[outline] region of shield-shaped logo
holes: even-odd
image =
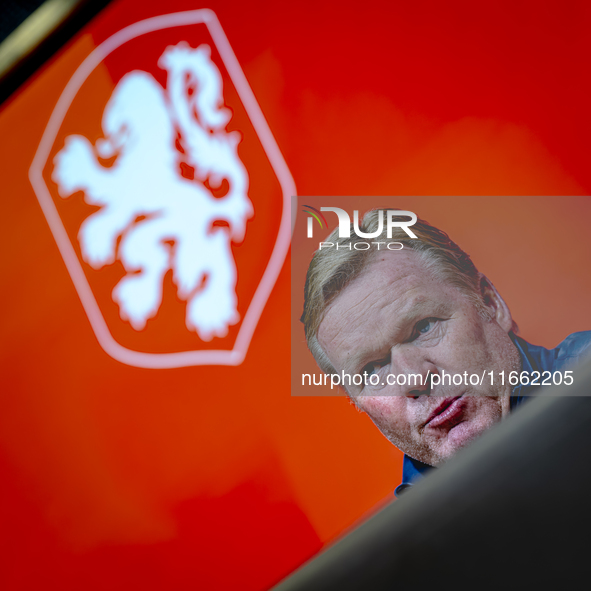
[[[125,28],[102,43],[82,63],[65,88],[50,119],[30,170],[30,179],[96,335],[105,352],[128,365],[156,368],[211,364],[237,365],[244,359],[255,328],[284,261],[289,246],[291,196],[296,194],[293,180],[242,71],[215,14],[207,9],[154,17]]]

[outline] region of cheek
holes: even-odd
[[[469,348],[470,349],[480,346],[488,339],[481,319],[476,312],[474,314],[465,316],[459,325],[455,335],[455,339],[460,346],[457,348],[463,351]]]
[[[514,369],[519,369],[521,363],[518,351],[507,333],[495,323],[487,327],[485,334],[485,344],[482,348],[482,352],[485,359],[485,369],[497,371],[503,370],[510,371]]]
[[[452,364],[457,366],[460,373],[465,370],[485,368],[493,365],[496,360],[495,351],[499,351],[501,336],[495,331],[496,325],[486,325],[481,317],[475,311],[473,316],[466,315],[459,324],[448,342],[445,355]],[[507,340],[508,336],[504,335]]]
[[[410,432],[410,424],[408,414],[406,397],[402,396],[370,396],[366,397],[358,397],[356,401],[358,408],[367,414],[380,430],[391,440],[398,440],[407,439]]]
[[[472,397],[470,400],[472,406],[468,415],[469,420],[467,422],[473,426],[475,431],[483,432],[502,419],[503,413],[503,404],[506,398],[500,397]]]
[[[468,412],[465,421],[450,431],[447,443],[452,446],[452,454],[458,449],[470,443],[478,438],[485,432],[502,419],[504,413],[503,408],[503,404],[504,400],[496,397],[492,398],[481,398],[475,397],[471,399],[472,405]]]

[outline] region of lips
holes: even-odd
[[[461,415],[463,411],[463,407],[462,396],[443,398],[439,405],[431,412],[424,427],[435,428],[447,426],[457,420]]]

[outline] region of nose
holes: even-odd
[[[438,375],[438,369],[418,348],[406,344],[394,346],[391,351],[391,370],[397,374],[396,382],[400,390],[399,395],[415,398],[431,395],[431,375]]]

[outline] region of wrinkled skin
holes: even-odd
[[[319,329],[318,339],[337,371],[352,374],[366,374],[365,384],[345,387],[358,408],[365,412],[388,439],[407,455],[431,465],[439,465],[509,413],[510,385],[501,385],[496,377],[500,371],[508,372],[520,369],[521,363],[518,351],[509,336],[513,321],[508,306],[484,276],[481,283],[483,299],[490,318],[481,313],[464,293],[434,276],[417,253],[407,249],[402,251],[387,251],[376,255],[357,278],[347,285],[329,307]],[[482,385],[431,385],[431,373],[440,375],[445,374],[487,374]],[[388,374],[421,374],[424,385],[383,385]],[[492,386],[488,374],[492,370],[496,378]],[[380,386],[369,385],[369,378],[374,379]]]

